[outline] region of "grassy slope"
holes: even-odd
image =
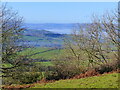
[[[61,50],[55,49],[57,50],[53,50],[49,51],[46,50],[51,50],[48,48],[30,48],[20,53],[21,55],[32,55],[31,57],[31,58],[36,59],[42,59],[40,58],[44,59],[48,59],[46,60],[51,59],[52,59],[57,55],[58,55]],[[39,53],[34,55],[31,54],[37,53],[37,52],[43,52],[43,53]],[[48,52],[44,52],[42,51],[46,51]]]
[[[30,56],[30,58],[35,59],[41,59],[50,60],[51,58],[51,60],[58,56],[60,53],[61,52],[64,50],[57,50],[59,49],[49,51],[46,50],[50,50],[52,48],[29,48],[23,51],[18,53],[20,55],[31,55],[33,56]],[[35,62],[39,64],[40,63],[44,65],[50,66],[53,64],[50,62]],[[2,66],[7,67],[11,67],[11,64],[9,64],[5,63],[7,64],[2,64]],[[38,54],[33,55],[31,54],[35,54],[33,53],[38,53]],[[42,52],[44,53],[39,53],[38,52]],[[43,51],[47,51],[48,52],[45,52]]]
[[[65,80],[60,80],[52,83],[42,84],[36,84],[35,87],[32,88],[118,88],[118,73],[114,73],[112,74],[105,74],[101,76],[88,77],[86,78],[79,79]]]
[[[35,59],[39,59],[52,60],[56,57],[62,52],[64,51],[62,50],[57,50],[59,49],[48,51],[46,50],[50,50],[52,48],[30,48],[28,49],[27,49],[19,53],[21,55],[31,55],[33,56],[30,56],[30,58]],[[53,65],[52,62],[36,62],[36,64],[39,64],[40,63],[44,65],[49,66]],[[32,55],[32,54],[35,54],[33,53],[37,53],[39,54]],[[37,52],[41,52],[43,53],[39,53]],[[48,52],[44,52],[44,51],[46,51]]]
[[[65,53],[63,49],[61,50],[57,50],[59,49],[49,51],[46,50],[50,50],[52,48],[42,48],[36,47],[38,48],[29,48],[21,52],[18,53],[21,55],[31,55],[33,56],[30,56],[30,58],[35,59],[41,59],[50,60],[54,60],[54,58],[59,57],[61,57],[62,53],[64,56]],[[50,62],[40,62],[43,63],[43,64],[48,66],[51,65],[53,64]],[[11,65],[9,64],[3,64],[3,65],[8,67]],[[38,54],[33,55],[31,54],[35,54],[33,53],[38,53]],[[39,53],[37,52],[41,52],[43,53]],[[47,52],[43,52],[46,51],[48,51]],[[83,58],[85,58],[84,55]],[[39,61],[38,63],[40,63]],[[112,54],[111,55],[112,57]]]

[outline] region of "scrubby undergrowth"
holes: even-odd
[[[49,80],[43,79],[40,81],[32,84],[16,85],[6,85],[2,87],[4,88],[8,88],[6,89],[11,88],[118,88],[118,85],[119,81],[118,77],[120,70],[114,71],[108,73],[100,74],[96,72],[93,70],[91,71],[89,71],[83,74],[77,75],[72,78],[68,79],[60,80],[55,81],[57,80]]]

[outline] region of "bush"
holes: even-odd
[[[111,72],[113,69],[113,67],[109,65],[104,64],[104,65],[99,66],[101,67],[96,68],[96,71],[100,73],[101,74],[105,73],[106,72]]]
[[[12,77],[4,77],[3,80],[3,84],[27,84],[39,81],[43,78],[43,76],[41,72],[19,72]],[[13,74],[14,74],[14,73],[13,72]]]
[[[25,68],[25,65],[23,69],[23,67],[18,67],[11,70],[12,71],[8,70],[11,72],[5,74],[7,75],[4,75],[8,77],[5,77],[3,79],[3,84],[27,84],[36,82],[42,79],[43,77],[42,73],[43,72],[39,71],[39,68],[35,66],[26,66]]]
[[[100,65],[99,67],[95,68],[95,70],[101,74],[108,72],[110,72],[114,70],[115,71],[118,69],[120,69],[120,64],[118,60],[114,60],[116,61],[109,62],[105,64]]]
[[[32,63],[31,64],[30,63],[28,67],[28,65],[26,66],[22,65],[24,66],[17,67],[10,70],[9,69],[9,73],[7,70],[7,73],[4,73],[3,82],[3,84],[26,84],[33,83],[39,81],[43,78],[44,78],[44,74],[42,70],[41,69],[42,65],[38,64],[40,65],[34,65],[36,64]],[[5,77],[6,76],[8,77]]]
[[[48,72],[46,72],[46,79],[49,80],[54,80],[52,79],[56,80],[63,79],[67,79],[72,77],[78,74],[85,72],[86,69],[82,67],[75,65],[77,64],[72,61],[56,61],[52,71]]]
[[[23,84],[27,84],[31,83],[36,82],[42,79],[42,73],[40,72],[24,72],[24,73],[20,75],[19,79],[22,85]]]

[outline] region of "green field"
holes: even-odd
[[[49,62],[35,62],[36,65],[49,66],[53,66],[52,62],[48,61]]]
[[[17,54],[25,56],[26,54],[28,57],[29,58],[43,60],[54,60],[55,58],[62,57],[61,55],[65,55],[65,52],[64,51],[66,50],[62,49],[56,49],[41,47],[43,48],[40,47],[36,47],[38,48],[28,48],[23,51],[22,51]],[[52,63],[51,62],[39,62],[39,61],[35,63],[40,64],[41,63],[41,64],[49,66],[50,65],[51,67]],[[8,67],[12,65],[9,64],[7,64],[5,65],[4,63],[5,68],[7,65]],[[113,53],[110,53],[111,58],[113,55]],[[86,57],[82,56],[80,56],[84,58]],[[83,54],[81,51],[82,55],[83,55]]]
[[[62,52],[64,51],[62,50],[57,49],[51,50],[51,48],[27,48],[27,49],[23,51],[18,53],[20,55],[26,56],[24,55],[26,55],[30,58],[34,59],[47,60],[52,60],[56,58],[54,57],[58,57],[58,55]],[[34,63],[37,64],[41,64],[45,66],[49,66],[53,65],[51,61],[43,62],[38,62],[40,61]],[[11,67],[12,65],[8,63],[2,63],[1,65],[4,67]]]
[[[41,60],[53,60],[57,57],[62,53],[63,53],[64,50],[60,49],[44,48],[40,48],[36,47],[38,48],[27,48],[27,49],[23,51],[18,53],[20,55],[28,55],[29,58]],[[53,65],[51,61],[43,62],[37,61],[39,62],[35,62],[35,64],[41,64],[45,66],[49,66]]]
[[[60,55],[64,55],[63,56],[67,53],[63,52],[66,50],[62,49],[55,49],[43,47],[41,48],[42,47],[39,47],[35,48],[27,48],[23,51],[17,53],[20,55],[24,55],[23,56],[27,55],[29,57],[27,58],[32,58],[34,61],[34,59],[43,60],[53,60],[59,57],[63,57]],[[39,61],[35,63],[37,64],[41,64],[49,66],[53,65],[52,62],[48,61],[46,62],[42,62]],[[3,64],[4,67],[9,67],[12,65],[8,64]],[[113,52],[112,52],[110,53],[109,53],[112,59],[113,58],[115,58],[111,56],[113,56]],[[83,55],[83,56],[80,57],[87,58],[85,57],[84,56],[84,55],[83,54],[85,54],[81,52],[82,54],[81,55]]]
[[[23,36],[23,40],[30,41],[43,42],[47,44],[52,43],[56,44],[55,43],[62,45],[60,44],[63,44],[62,36],[60,39],[60,37],[56,37],[44,36],[40,35],[42,36],[38,35],[40,36]],[[54,34],[53,33],[53,35],[54,35]]]
[[[35,87],[31,87],[34,88],[118,88],[118,73],[115,73],[111,74],[105,74],[101,76],[96,76],[90,77],[79,79],[75,79],[61,80],[51,83],[43,84],[36,84]]]
[[[51,48],[29,48],[19,53],[21,55],[32,55],[28,57],[31,57],[29,58],[36,59],[44,59],[48,60],[51,59],[55,59],[53,58],[60,54],[60,52],[63,50],[56,49],[52,50]]]

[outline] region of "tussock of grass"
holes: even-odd
[[[101,76],[95,76],[86,78],[78,79],[60,80],[52,83],[42,84],[36,84],[35,87],[32,88],[118,88],[118,73],[113,73],[111,74],[105,74]]]

